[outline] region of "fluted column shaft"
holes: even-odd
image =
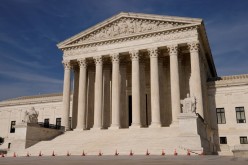
[[[178,47],[177,45],[173,45],[168,47],[169,51],[170,59],[170,67],[171,85],[171,97],[172,115],[172,124],[176,124],[178,123],[178,119],[177,118],[181,111],[180,106],[180,88],[179,75],[178,58]]]
[[[157,48],[153,48],[148,50],[150,57],[150,77],[151,85],[150,83],[151,93],[151,123],[150,127],[161,127],[160,110],[160,105],[159,88],[159,80],[158,63],[158,52]]]
[[[62,126],[66,127],[65,128],[65,130],[69,130],[70,128],[69,120],[70,108],[70,76],[71,68],[70,61],[63,61],[64,69],[64,77],[63,94],[63,111],[62,122]]]
[[[86,59],[79,59],[78,62],[80,68],[79,77],[79,82],[78,105],[77,125],[76,129],[78,130],[82,130],[86,128],[86,122],[85,118],[86,114],[86,70],[87,68]]]
[[[201,83],[202,85],[201,78],[200,64],[199,49],[199,43],[197,42],[191,42],[193,43],[188,43],[188,47],[190,51],[191,67],[191,77],[192,75],[191,84],[191,96],[197,97],[196,98],[196,103],[197,101],[196,108],[196,112],[199,113],[204,119],[203,104],[203,99],[202,90]]]
[[[139,51],[137,50],[133,50],[135,51],[130,52],[132,63],[132,122],[131,127],[141,127],[140,110],[140,79],[139,62]]]
[[[100,55],[99,57],[95,57],[94,59],[96,67],[95,76],[95,87],[94,110],[94,123],[93,128],[96,129],[101,129],[102,127],[102,77],[102,71],[103,67],[102,58]]]
[[[112,56],[111,54],[112,66],[112,121],[111,128],[119,128],[120,126],[120,75],[119,58],[119,54],[113,54]]]

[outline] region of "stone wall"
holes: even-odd
[[[222,151],[229,152],[233,149],[235,145],[240,145],[240,136],[244,136],[248,137],[248,124],[247,120],[248,114],[248,75],[238,75],[236,76],[228,76],[219,78],[208,82],[208,87],[209,109],[209,113],[211,121],[211,127],[214,131],[214,140],[216,144],[219,144],[219,137],[227,137],[227,145],[219,145],[218,151]],[[237,123],[235,107],[244,107],[245,111],[246,119],[246,123]],[[216,108],[225,108],[225,114],[226,124],[217,124],[216,112]]]

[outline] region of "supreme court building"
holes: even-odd
[[[178,17],[133,13],[120,13],[58,44],[58,48],[63,52],[64,78],[63,93],[21,97],[0,102],[0,136],[5,138],[5,142],[0,148],[8,148],[9,152],[17,152],[24,153],[28,151],[34,153],[41,151],[48,154],[53,150],[62,154],[68,151],[79,155],[83,150],[95,155],[99,150],[107,154],[112,154],[117,150],[122,154],[128,154],[130,150],[138,154],[144,154],[147,149],[153,154],[161,154],[161,150],[165,150],[169,154],[173,154],[175,150],[179,153],[184,154],[189,150],[195,153],[230,155],[237,150],[247,150],[248,125],[245,117],[248,107],[248,75],[241,75],[218,77],[212,55],[204,24],[202,19]],[[44,126],[47,128],[36,128],[35,123],[30,126],[30,120],[24,120],[30,110],[36,113],[31,117],[36,117],[40,127]],[[60,129],[62,134],[53,133],[51,125]],[[25,137],[21,137],[25,131],[27,132]],[[36,132],[28,131],[36,129]],[[50,133],[53,138],[49,137]]]

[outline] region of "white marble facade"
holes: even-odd
[[[228,111],[236,106],[243,106],[247,114],[248,104],[247,100],[248,84],[248,76],[244,75],[239,78],[235,78],[235,83],[231,83],[220,85],[224,80],[217,81],[217,75],[210,48],[207,38],[204,25],[201,19],[175,17],[130,13],[121,13],[84,31],[58,44],[59,49],[63,50],[64,81],[63,94],[39,96],[9,100],[0,102],[0,136],[11,139],[14,135],[9,132],[10,121],[20,122],[24,110],[33,107],[40,113],[38,120],[42,123],[46,118],[50,118],[50,123],[55,124],[56,118],[61,118],[66,130],[85,131],[108,129],[128,129],[145,127],[149,132],[149,128],[172,127],[178,127],[178,118],[183,111],[181,103],[188,95],[196,100],[196,105],[195,111],[204,121],[207,126],[206,131],[209,138],[215,145],[219,147],[219,136],[227,136],[229,145],[233,146],[237,145],[240,136],[248,136],[248,134],[239,132],[248,131],[248,124],[234,126],[235,114]],[[216,108],[226,106],[226,116],[227,120],[226,125],[217,125],[216,120]],[[232,77],[228,82],[234,82]],[[73,84],[70,82],[73,77]]]

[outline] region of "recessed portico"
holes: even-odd
[[[63,60],[65,64],[64,97],[64,105],[66,105],[70,96],[67,89],[71,86],[68,80],[70,76],[68,68],[79,68],[79,78],[74,75],[74,81],[78,81],[79,87],[74,86],[74,94],[79,96],[72,102],[77,102],[78,107],[72,120],[77,121],[77,126],[72,129],[111,129],[130,128],[153,127],[166,127],[178,125],[178,115],[182,112],[180,101],[186,97],[188,93],[197,99],[197,107],[196,112],[204,119],[204,112],[202,86],[201,79],[202,65],[208,66],[209,57],[206,56],[207,51],[200,51],[206,48],[206,44],[199,39],[199,34],[198,28],[201,24],[201,20],[197,19],[173,19],[169,17],[150,17],[143,15],[127,15],[121,12],[121,14],[91,28],[70,39],[65,41],[58,45],[64,52]],[[68,129],[68,120],[69,106],[65,106],[62,122]],[[204,72],[215,72],[206,67]],[[83,68],[81,65],[83,60]]]

